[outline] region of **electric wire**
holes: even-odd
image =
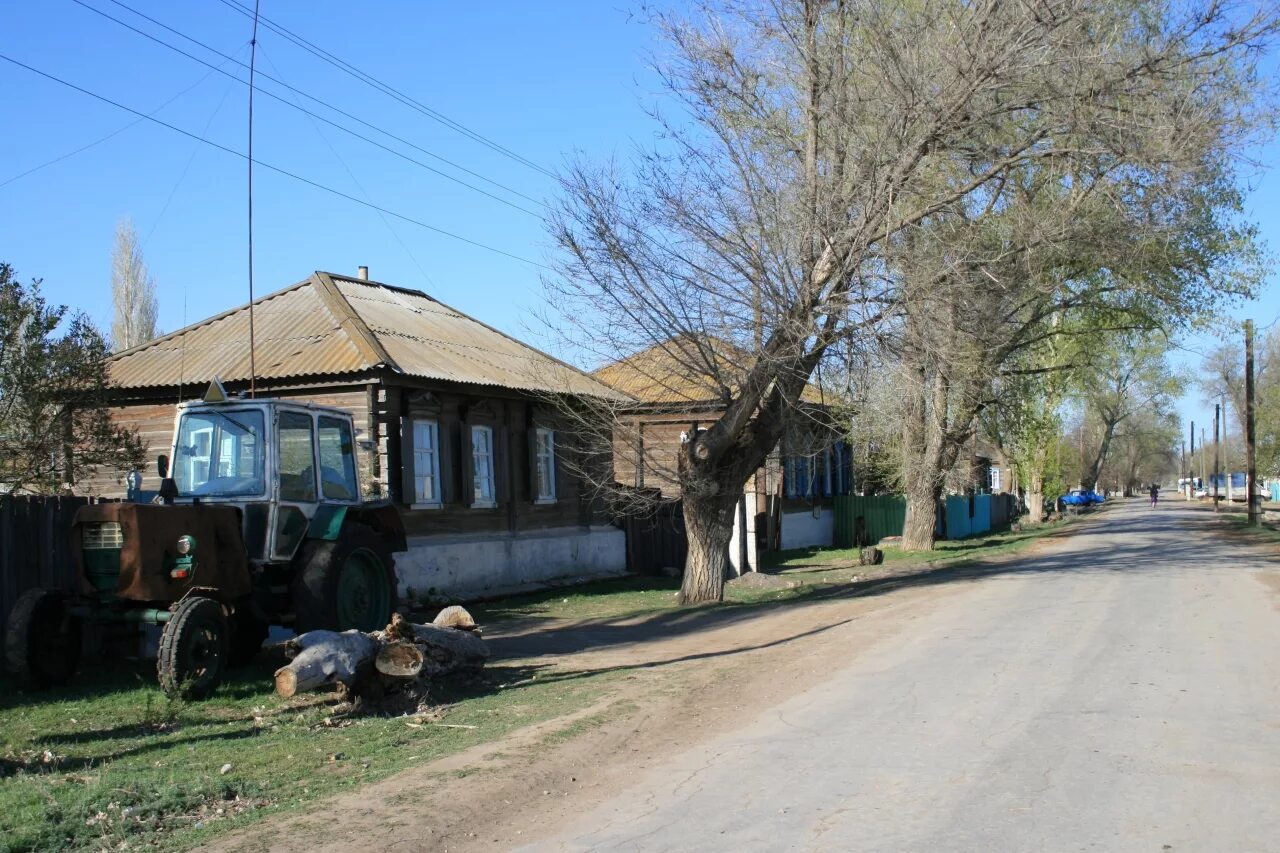
[[[364,135],[255,85],[252,89],[289,107],[334,127],[380,149],[451,181],[535,218],[542,218],[539,214],[451,175]],[[258,74],[285,88],[294,91],[332,110],[449,165],[541,206],[542,202],[450,161],[310,95],[265,74]],[[214,67],[211,63],[86,3],[82,0],[70,0],[75,3],[193,61],[210,68]],[[217,55],[230,58],[213,48],[176,31],[171,30]],[[218,71],[243,85],[249,85],[245,80],[230,72],[218,68]],[[116,0],[109,0],[149,20],[154,20]],[[248,67],[233,59],[240,67]]]
[[[326,50],[267,18],[263,17],[261,21],[269,29],[309,53],[417,111],[461,134],[525,166],[557,180],[557,176],[551,171],[454,120],[397,89],[348,63]],[[253,13],[244,5],[236,0],[218,0],[240,14],[248,16]]]
[[[281,80],[259,72],[260,76],[290,91],[400,143],[416,150],[436,160],[530,202],[545,207],[543,202],[435,153],[368,121],[339,108],[328,102],[290,85]],[[115,5],[169,32],[218,56],[227,57],[213,47],[154,18],[119,0],[107,0]],[[154,37],[113,18],[116,22],[150,38]],[[105,17],[112,17],[95,8],[85,6]],[[243,62],[233,60],[243,68],[248,68]],[[552,177],[558,179],[553,173],[547,173]]]
[[[180,187],[187,177],[201,147],[199,142],[193,144],[191,151],[182,170],[167,196],[159,212],[154,219],[151,227],[147,232],[140,244],[144,249],[163,220]],[[212,126],[215,119],[220,112],[232,90],[231,85],[227,84],[222,96],[201,131],[201,135],[207,134]]]
[[[197,88],[213,76],[214,71],[210,70],[198,80],[163,102],[144,116],[136,119],[101,137],[80,147],[12,176],[0,183],[0,189],[20,179],[54,165],[105,142],[141,123],[148,117],[153,116],[178,99]]]
[[[342,166],[352,181],[367,201],[372,202],[372,196],[361,182],[345,159],[341,155],[316,122],[312,119],[311,124],[317,135],[326,145],[334,157]],[[383,213],[379,211],[377,214],[380,220],[418,270],[424,280],[434,290],[435,283],[420,262]],[[258,50],[262,57],[278,75],[283,76],[260,44]]]
[[[254,164],[273,172],[367,208],[382,212],[390,216],[469,245],[542,269],[552,269],[546,265],[438,227],[409,216],[364,200],[272,164],[255,159]],[[190,138],[242,159],[248,159],[246,154],[161,120],[1,53],[0,59],[51,81]]]

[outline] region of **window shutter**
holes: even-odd
[[[413,426],[413,419],[405,417],[400,419],[400,443],[401,503],[408,505],[416,502],[415,466]]]
[[[525,450],[527,455],[525,469],[526,500],[531,503],[536,502],[538,495],[537,472],[537,426],[529,426],[526,430]]]
[[[508,432],[503,425],[494,425],[492,431],[492,439],[491,443],[493,488],[494,502],[500,506],[507,502],[510,497],[509,493],[510,487],[508,472],[508,459],[509,443],[507,438]]]
[[[470,507],[474,502],[474,460],[472,446],[470,424],[463,422],[454,422],[452,429],[457,439],[455,443],[457,464],[454,469],[458,500],[462,505]]]

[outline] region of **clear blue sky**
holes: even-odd
[[[191,322],[241,303],[246,299],[245,162],[144,120],[82,152],[7,184],[12,177],[132,124],[137,118],[0,60],[0,92],[7,122],[0,140],[0,258],[14,265],[22,278],[41,277],[49,298],[83,309],[105,328],[110,322],[109,259],[115,222],[124,215],[133,218],[158,285],[162,329]],[[487,138],[553,171],[576,149],[595,159],[621,154],[652,139],[655,130],[644,109],[655,104],[658,86],[647,66],[653,33],[627,0],[569,0],[472,4],[391,0],[359,4],[329,0],[263,0],[263,15]],[[415,287],[518,336],[543,344],[531,314],[542,302],[538,268],[389,217],[259,168],[255,176],[255,271],[259,294],[299,281],[316,268],[349,273],[367,263],[375,279]],[[147,113],[178,95],[155,117],[243,152],[246,139],[246,88],[68,0],[7,4],[0,13],[1,53]],[[256,104],[255,157],[386,208],[535,262],[550,250],[538,219],[458,185],[259,95]],[[552,180],[384,96],[266,30],[259,31],[259,69],[535,200],[554,194]],[[121,0],[130,6],[247,63],[251,21],[221,0]],[[1280,147],[1273,145],[1255,154],[1265,167],[1250,174],[1249,208],[1270,246],[1280,251],[1280,177],[1267,168],[1280,159]],[[106,0],[83,1],[218,65],[224,61]],[[1280,294],[1272,277],[1259,300],[1232,312],[1265,325],[1280,317]],[[537,205],[408,149],[413,157],[537,212]],[[1191,338],[1177,361],[1193,370],[1210,337]],[[1185,420],[1206,421],[1198,391],[1191,391],[1179,406]]]

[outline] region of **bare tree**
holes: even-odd
[[[638,155],[632,166],[572,164],[563,178],[564,197],[550,227],[559,249],[557,276],[547,279],[554,304],[564,313],[566,336],[588,354],[610,360],[671,341],[727,340],[746,356],[728,365],[696,346],[679,348],[691,371],[719,382],[724,414],[688,441],[680,474],[690,546],[680,600],[696,602],[721,599],[735,506],[748,477],[777,445],[812,374],[842,343],[870,335],[900,308],[890,250],[899,238],[946,211],[983,208],[1001,180],[1033,163],[1067,164],[1108,154],[1122,170],[1137,156],[1159,161],[1158,145],[1179,153],[1186,140],[1232,148],[1252,125],[1253,48],[1276,28],[1274,11],[1243,18],[1208,1],[1177,4],[1044,0],[870,4],[829,0],[724,0],[688,19],[668,14],[657,18],[670,52],[660,66],[680,114],[661,115],[664,141],[658,150]],[[618,423],[617,410],[596,412],[602,423]]]
[[[132,222],[127,218],[122,218],[117,225],[111,261],[111,283],[114,311],[111,329],[113,348],[116,352],[132,348],[153,339],[158,336],[157,321],[158,308],[155,282],[145,263]]]

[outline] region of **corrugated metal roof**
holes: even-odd
[[[593,372],[595,378],[644,403],[685,407],[695,405],[714,407],[723,405],[723,394],[736,392],[753,360],[751,354],[726,341],[705,338],[702,346],[695,345],[694,341],[674,338],[645,349],[629,357],[606,365]],[[817,386],[807,383],[800,399],[813,404],[831,403]]]
[[[254,346],[257,377],[267,379],[321,376],[358,372],[384,366],[411,376],[540,392],[565,393],[624,399],[618,392],[573,367],[528,346],[417,291],[317,271],[310,279],[254,301]],[[111,357],[107,367],[112,384],[125,388],[157,387],[208,381],[217,375],[225,381],[248,381],[248,306],[243,306]]]

